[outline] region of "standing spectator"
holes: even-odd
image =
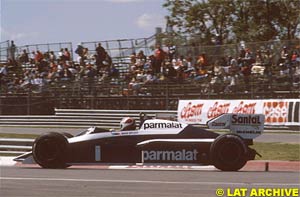
[[[54,51],[50,51],[49,56],[49,61],[52,62],[56,61],[56,57],[54,53]]]
[[[66,49],[65,47],[63,55],[65,60],[68,61],[72,60],[71,59],[71,55],[67,47]]]
[[[35,53],[35,57],[34,60],[35,58],[35,63],[38,63],[42,61],[44,57],[42,53],[38,50],[37,51],[36,55]]]
[[[92,94],[94,91],[94,84],[95,78],[97,74],[95,69],[94,69],[90,63],[89,63],[86,68],[87,69],[86,74],[88,82],[88,86],[89,94]]]
[[[144,65],[147,59],[147,57],[145,55],[143,50],[140,50],[138,54],[137,53],[137,57],[136,60],[137,58],[137,63],[142,64],[140,65]]]
[[[159,44],[156,45],[156,50],[154,52],[154,60],[153,69],[154,73],[159,73],[161,69],[162,64],[165,58],[165,53]]]
[[[176,46],[174,45],[169,45],[168,48],[168,55],[169,61],[170,61],[175,58],[176,54]]]
[[[96,50],[97,56],[99,58],[100,66],[105,59],[106,57],[106,52],[104,48],[102,47],[101,43],[98,43],[98,45],[95,50]]]
[[[35,63],[35,59],[36,53],[37,52],[33,51],[29,54],[29,59],[31,64],[34,64]]]
[[[8,58],[12,60],[12,61],[16,61],[15,60],[16,44],[15,46],[14,41],[11,41],[11,43],[8,49]]]
[[[81,58],[83,55],[84,48],[81,44],[80,42],[77,46],[76,51],[75,49],[75,53],[79,55]]]
[[[29,61],[29,56],[26,50],[24,48],[23,52],[20,57],[19,60],[21,63],[28,63]]]

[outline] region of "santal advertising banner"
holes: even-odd
[[[275,99],[273,100],[180,100],[178,107],[178,121],[190,124],[206,124],[207,121],[220,115],[226,113],[233,113],[256,114],[265,114],[265,125],[294,125],[292,126],[300,125],[299,118],[299,106],[300,102],[299,99]]]

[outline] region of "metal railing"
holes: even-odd
[[[73,60],[73,50],[72,43],[70,42],[62,42],[58,43],[53,43],[35,44],[21,46],[17,46],[16,54],[16,58],[17,57],[21,55],[23,50],[27,50],[25,51],[29,54],[33,52],[33,51],[35,52],[39,50],[40,51],[43,53],[52,51],[57,55],[58,51],[59,53],[61,49],[69,48],[68,49],[70,52],[71,56],[71,60]]]
[[[31,151],[33,142],[34,142],[34,139],[29,139],[11,138],[0,138],[0,154],[18,154],[20,155],[26,152],[27,152]]]
[[[6,41],[0,42],[0,62],[7,62],[8,58],[9,41],[9,40]]]

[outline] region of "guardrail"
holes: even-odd
[[[45,127],[84,127],[95,126],[103,128],[118,128],[120,121],[123,117],[129,116],[135,119],[138,125],[139,123],[140,113],[145,113],[148,117],[167,118],[175,119],[177,112],[175,111],[151,110],[139,111],[141,110],[93,110],[71,109],[55,109],[55,115],[49,116],[39,116],[35,115],[27,116],[0,116],[0,126],[16,126]]]
[[[0,138],[0,154],[23,154],[23,153],[31,151],[33,142],[34,142],[34,139],[28,139],[10,138]]]

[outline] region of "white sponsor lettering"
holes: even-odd
[[[182,124],[180,123],[173,122],[169,123],[162,122],[160,123],[144,123],[144,130],[148,129],[157,128],[163,129],[164,128],[182,128]]]
[[[196,161],[197,159],[197,157],[198,151],[195,149],[191,151],[188,151],[184,149],[183,150],[177,151],[143,151],[144,162],[145,161],[185,161]]]

